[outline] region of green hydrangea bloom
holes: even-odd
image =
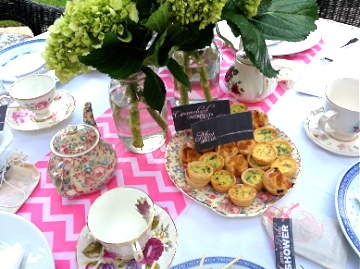
[[[215,23],[220,20],[222,10],[227,0],[163,0],[168,3],[170,12],[172,17],[178,22],[183,25],[194,23],[200,23],[199,29],[204,29],[207,25]]]
[[[50,37],[46,40],[47,46],[45,50],[42,54],[47,63],[47,69],[54,70],[61,83],[66,83],[76,75],[88,72],[91,68],[80,63],[78,57],[82,55],[86,55],[92,47],[96,48],[101,46],[106,33],[110,31],[116,33],[120,39],[125,40],[131,35],[126,32],[125,27],[125,21],[129,19],[138,22],[138,13],[135,2],[131,0],[75,0],[67,2],[64,14],[53,25],[49,27]]]
[[[260,5],[261,1],[262,0],[236,0],[236,5],[244,14],[247,19],[248,19],[256,15],[258,10],[258,6]]]

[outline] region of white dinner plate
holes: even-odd
[[[305,40],[298,42],[292,42],[272,40],[266,40],[267,45],[269,54],[273,56],[279,56],[292,54],[300,52],[308,49],[316,45],[321,39],[320,32],[317,30],[309,34],[309,36]],[[226,21],[221,21],[217,23],[220,30],[220,34],[230,41],[233,45],[236,50],[238,50],[240,43],[240,37],[235,37],[232,32],[230,27],[227,25]]]
[[[343,232],[345,236],[356,253],[360,256],[360,183],[359,185],[360,177],[360,161],[354,165],[348,170],[347,170],[339,181],[336,191],[335,202],[336,210],[339,222]]]
[[[0,77],[3,81],[8,82],[13,82],[17,80],[16,76],[20,76],[29,73],[38,69],[45,66],[46,62],[42,57],[41,54],[44,51],[47,44],[45,39],[32,39],[23,42],[12,45],[0,51]]]
[[[0,241],[12,246],[19,242],[25,250],[25,254],[21,269],[37,269],[42,268],[51,269],[55,269],[55,265],[51,249],[44,235],[33,223],[18,215],[5,212],[0,212]]]
[[[206,257],[203,264],[202,268],[205,269],[216,269],[224,267],[227,264],[233,261],[236,258],[224,257]],[[265,269],[265,268],[252,262],[246,260],[240,259],[232,265],[231,266],[230,268],[235,269],[243,269],[247,268],[254,269]],[[194,268],[195,269],[199,268],[199,266],[201,259],[194,259],[196,260],[191,260],[174,266],[169,269],[190,269]]]

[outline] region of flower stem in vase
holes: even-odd
[[[210,92],[210,86],[208,78],[207,72],[203,58],[200,56],[199,51],[193,51],[194,59],[195,57],[196,61],[198,64],[200,76],[200,80],[204,94],[206,101],[212,101],[213,99]]]
[[[182,83],[178,82],[179,86],[179,90],[181,99],[180,101],[180,105],[184,105],[189,104],[189,98],[188,93],[189,89],[184,85]],[[190,55],[188,52],[184,52],[184,71],[187,76],[190,80],[191,76],[192,75],[188,72],[190,71],[189,66],[189,61]]]
[[[144,145],[141,133],[140,122],[140,117],[139,113],[138,104],[139,101],[137,97],[136,93],[138,86],[136,83],[129,83],[126,90],[127,92],[130,96],[131,101],[130,102],[131,106],[130,117],[130,122],[129,122],[133,139],[132,145],[137,148],[143,148]]]

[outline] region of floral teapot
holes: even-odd
[[[86,102],[83,112],[84,120],[84,124],[76,125],[70,125],[56,134],[52,139],[50,143],[50,147],[52,152],[48,164],[48,174],[51,180],[54,184],[58,193],[62,196],[70,198],[74,196],[95,192],[103,187],[112,177],[116,171],[117,161],[116,152],[112,145],[105,140],[101,138],[94,119],[90,102]]]
[[[276,88],[278,83],[276,78],[269,78],[262,74],[251,62],[247,56],[244,50],[239,50],[235,55],[235,63],[230,67],[226,73],[225,78],[226,85],[229,90],[234,96],[239,101],[252,103],[260,101],[264,99],[270,95]]]

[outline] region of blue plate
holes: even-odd
[[[46,46],[46,39],[32,39],[23,42],[12,45],[0,51],[0,71],[2,80],[5,81],[11,82],[16,80],[16,76],[22,75],[38,69],[46,64],[45,60],[41,56],[42,51],[44,51]]]
[[[360,162],[358,162],[349,169],[343,176],[339,182],[337,188],[335,200],[336,206],[337,215],[343,232],[345,236],[356,253],[360,256],[360,190],[359,182],[360,178]]]
[[[227,264],[233,261],[235,258],[225,257],[206,257],[203,264],[202,268],[205,269],[216,269],[221,268]],[[265,269],[265,268],[256,264],[246,260],[241,259],[229,267],[231,269]],[[194,259],[196,260],[191,260],[172,267],[169,269],[189,269],[193,268],[197,269],[200,265],[201,259]]]

